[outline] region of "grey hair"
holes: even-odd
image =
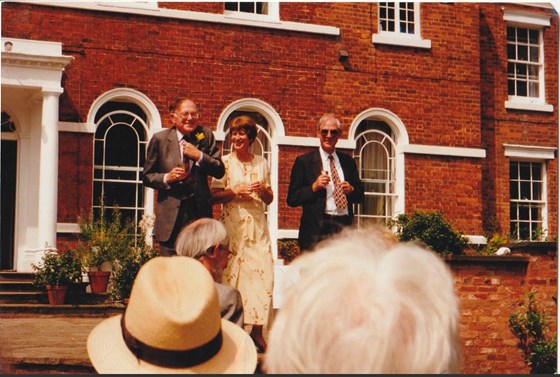
[[[321,126],[325,121],[329,119],[333,119],[336,120],[337,126],[338,129],[341,130],[341,124],[339,120],[335,115],[334,113],[327,113],[322,116],[318,122],[317,127],[318,130],[320,130]]]
[[[227,232],[225,227],[220,221],[210,218],[202,218],[194,221],[185,226],[179,234],[176,243],[176,251],[178,255],[190,257],[198,259],[206,254],[208,248],[217,244],[226,244],[227,240]]]
[[[459,306],[450,269],[436,254],[414,243],[397,243],[372,228],[348,229],[318,244],[313,251],[303,254],[290,265],[300,275],[285,292],[285,299],[271,326],[263,367],[265,372],[271,374],[415,374],[460,373],[461,349],[458,330]]]

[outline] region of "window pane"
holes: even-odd
[[[508,44],[507,47],[507,58],[510,59],[514,60],[516,56],[515,51],[516,53],[516,46],[513,44]],[[515,66],[511,63],[508,63],[508,71],[510,71],[509,68],[509,66]]]
[[[528,41],[528,36],[527,29],[523,28],[518,28],[517,31],[517,43],[521,43],[526,44]]]
[[[238,9],[238,3],[236,2],[225,2],[225,10],[232,11],[237,11]]]
[[[529,30],[529,42],[532,44],[538,44],[539,42],[539,30]]]
[[[135,207],[135,195],[136,191],[135,186],[137,185],[127,183],[113,182],[105,181],[105,191],[106,203],[112,207],[116,202],[120,207]]]
[[[523,181],[521,182],[520,183],[520,199],[531,199],[531,186],[529,182]]]
[[[528,91],[527,90],[527,83],[518,81],[516,87],[516,95],[521,96],[527,96]]]
[[[542,169],[541,164],[537,163],[532,163],[531,166],[532,178],[535,180],[541,180],[542,178]]]
[[[519,223],[519,239],[525,240],[529,240],[531,232],[530,233],[529,223],[524,222],[520,222],[522,223]]]
[[[531,82],[530,84],[529,82],[529,97],[538,97],[539,95],[539,84],[535,82]]]
[[[528,61],[528,53],[527,46],[522,45],[518,45],[517,52],[517,59],[520,60],[524,61]]]
[[[519,199],[518,183],[517,181],[513,181],[511,182],[510,183],[510,197],[513,199]]]
[[[240,10],[241,12],[254,13],[254,2],[240,2],[239,4]]]
[[[530,61],[538,63],[539,61],[539,50],[538,46],[532,46],[529,48],[530,54]]]
[[[519,178],[525,180],[529,180],[531,177],[531,173],[530,164],[528,163],[522,162],[520,163],[519,164]]]
[[[107,165],[120,166],[137,166],[138,164],[137,148],[138,142],[135,132],[127,125],[118,125],[110,128],[107,134],[105,146],[106,157],[105,164]]]
[[[515,42],[515,38],[516,34],[515,31],[517,30],[513,27],[507,27],[507,41],[510,42]]]

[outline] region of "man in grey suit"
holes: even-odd
[[[159,244],[159,255],[175,255],[175,243],[177,235],[184,225],[196,219],[206,217],[212,217],[212,199],[208,184],[208,175],[220,179],[226,172],[212,130],[198,124],[199,114],[196,104],[192,100],[183,97],[175,100],[169,109],[173,127],[165,129],[153,135],[149,143],[142,176],[143,185],[157,190],[157,204],[155,214],[154,235]]]
[[[361,203],[364,198],[364,188],[359,176],[356,164],[352,157],[347,154],[336,152],[335,148],[342,131],[340,122],[333,113],[324,115],[319,121],[317,131],[320,142],[320,148],[297,157],[292,168],[288,190],[287,204],[292,207],[302,206],[303,210],[300,221],[298,244],[302,252],[311,249],[315,243],[331,234],[336,233],[344,227],[352,224],[354,215],[351,203]]]

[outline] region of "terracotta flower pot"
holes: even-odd
[[[90,284],[91,292],[94,293],[104,293],[107,291],[110,275],[110,271],[88,271],[88,276]]]
[[[46,286],[47,290],[48,298],[50,304],[53,305],[60,305],[64,304],[66,295],[67,294],[68,286],[54,286],[48,285]]]

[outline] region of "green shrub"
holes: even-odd
[[[546,312],[539,310],[535,297],[535,292],[533,291],[527,294],[525,302],[519,304],[520,308],[509,316],[509,327],[512,332],[519,340],[518,347],[523,350],[525,362],[531,369],[531,373],[539,373],[552,374],[556,373],[557,359],[557,352],[556,333],[549,337],[547,336],[548,324],[547,325],[548,316]]]
[[[119,258],[115,260],[113,273],[111,277],[111,298],[115,301],[122,301],[130,296],[134,281],[141,267],[151,259],[157,256],[157,252],[146,242],[147,236],[153,226],[153,222],[155,218],[153,215],[144,215],[139,224],[140,231],[136,239],[136,246],[128,249],[127,253],[122,254]]]
[[[74,252],[69,252],[61,253],[54,249],[47,249],[42,259],[41,263],[31,265],[35,273],[32,280],[35,287],[58,286],[67,286],[73,283],[81,282],[83,269],[80,260],[76,257]]]
[[[297,240],[291,239],[277,239],[278,250],[278,254],[283,261],[287,265],[298,256],[300,255],[300,252]]]
[[[101,271],[101,267],[104,262],[112,262],[128,254],[130,248],[134,243],[134,229],[131,223],[122,219],[122,215],[118,207],[113,210],[112,213],[107,212],[102,202],[99,216],[94,216],[93,211],[86,216],[79,216],[78,223],[80,231],[78,235],[78,252],[83,263],[87,268]]]
[[[121,301],[129,297],[133,286],[134,281],[141,267],[148,261],[158,255],[153,249],[148,247],[149,248],[137,248],[129,254],[123,257],[115,263],[115,269],[111,279],[112,288],[111,291],[111,298],[115,301]]]
[[[467,245],[467,240],[462,234],[454,229],[449,222],[444,219],[442,213],[438,211],[424,212],[415,211],[411,214],[404,214],[398,215],[397,219],[390,221],[388,225],[396,228],[396,234],[399,241],[417,241],[421,242],[439,254],[450,255],[462,255]]]
[[[495,254],[498,249],[505,244],[509,243],[510,241],[508,236],[506,235],[501,235],[497,233],[494,233],[488,240],[486,246],[480,252],[480,254],[485,255],[491,255]]]

